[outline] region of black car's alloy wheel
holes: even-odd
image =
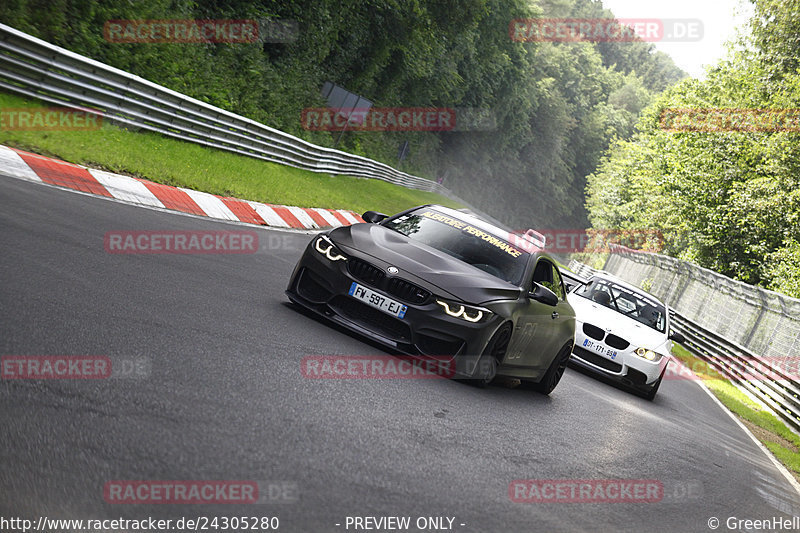
[[[556,387],[560,381],[564,373],[573,348],[571,344],[567,344],[562,348],[553,361],[545,374],[539,383],[532,384],[534,390],[546,395],[552,392]]]

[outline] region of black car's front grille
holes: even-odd
[[[388,279],[387,292],[390,294],[402,300],[415,304],[424,304],[431,296],[430,292],[412,283],[400,278],[393,277]]]
[[[406,302],[419,305],[426,303],[432,295],[429,291],[413,283],[401,278],[389,277],[379,268],[366,261],[356,258],[351,257],[348,261],[348,269],[351,275],[357,279],[375,288],[384,290],[388,293]]]
[[[384,271],[367,262],[351,256],[347,262],[349,272],[356,278],[364,282],[373,286],[378,286],[385,277]]]
[[[602,340],[605,334],[605,333],[602,329],[598,327],[588,323],[583,323],[583,330],[586,335],[596,340]]]
[[[329,306],[338,314],[378,334],[398,342],[409,343],[411,338],[410,329],[406,323],[383,312],[351,298],[343,296],[338,296],[332,300]]]
[[[612,372],[619,373],[622,369],[622,365],[607,359],[595,353],[580,347],[575,346],[572,353],[581,359]]]
[[[606,344],[614,348],[621,350],[625,350],[630,346],[629,342],[622,338],[612,334],[609,334],[605,340]]]

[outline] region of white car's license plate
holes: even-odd
[[[604,346],[600,343],[591,341],[587,339],[584,339],[583,346],[588,349],[592,349],[596,352],[609,358],[613,360],[617,357],[618,353],[616,350],[613,350]]]
[[[348,294],[388,314],[402,319],[407,311],[407,306],[402,304],[366,287],[362,286],[353,281]]]

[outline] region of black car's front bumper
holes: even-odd
[[[449,356],[467,359],[481,354],[492,335],[503,321],[502,317],[494,314],[475,323],[447,315],[435,300],[443,295],[437,293],[437,288],[403,271],[393,276],[387,273],[388,265],[376,258],[349,249],[344,250],[347,260],[331,261],[314,249],[315,238],[308,246],[293,272],[286,294],[293,302],[318,313],[349,329],[405,354],[436,357]],[[407,311],[402,319],[396,318],[347,294],[353,282],[365,286],[407,306]]]

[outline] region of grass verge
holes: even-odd
[[[800,482],[800,436],[790,430],[783,421],[765,410],[727,380],[719,379],[719,374],[702,370],[709,368],[706,362],[695,356],[679,345],[675,344],[672,351],[673,355],[698,375],[717,398],[747,426],[751,431],[775,456],[793,475]]]
[[[267,203],[352,210],[361,213],[367,210],[375,210],[391,214],[419,204],[436,203],[458,208],[462,206],[438,194],[408,189],[378,180],[315,173],[170,138],[155,133],[130,131],[105,122],[100,129],[76,131],[25,131],[4,126],[0,131],[1,144],[87,166],[146,179],[156,182],[198,190],[223,196],[229,196]],[[11,109],[47,107],[46,103],[0,91],[0,112]]]

